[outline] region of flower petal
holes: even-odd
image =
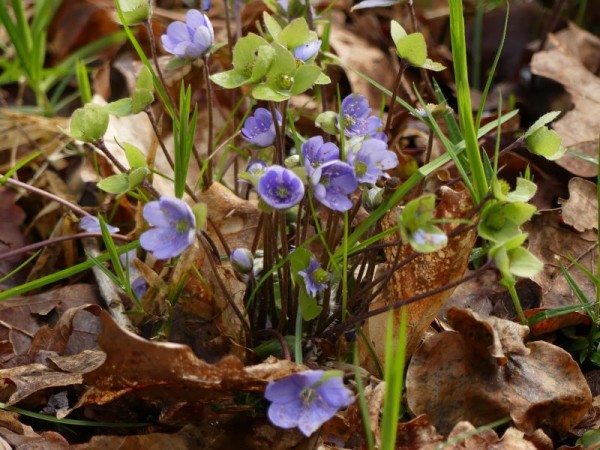
[[[288,403],[272,403],[269,407],[268,412],[268,416],[272,423],[277,426],[286,429],[298,427],[298,422],[304,408],[300,399],[297,399],[297,401]]]

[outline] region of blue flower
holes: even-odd
[[[377,129],[382,126],[381,120],[375,116],[370,116],[372,110],[369,106],[367,99],[363,96],[359,94],[350,94],[342,100],[341,109],[341,120],[338,116],[338,130],[343,125],[345,135],[349,137],[371,135],[377,132]]]
[[[206,54],[213,44],[214,40],[214,31],[211,23],[207,16],[198,11],[192,9],[187,12],[185,22],[177,21],[171,23],[167,28],[166,34],[161,35],[161,40],[165,51],[182,58],[196,59]]]
[[[258,192],[261,198],[266,204],[275,209],[280,210],[287,209],[298,204],[302,199],[304,195],[304,186],[301,180],[293,171],[278,165],[274,165],[267,168],[258,183]]]
[[[326,289],[329,278],[329,274],[323,269],[322,269],[320,264],[313,255],[310,260],[309,265],[306,269],[298,272],[299,275],[303,277],[307,292],[310,296],[315,297]]]
[[[156,259],[166,259],[177,256],[194,242],[196,233],[196,222],[195,217],[189,205],[182,200],[167,196],[162,196],[160,200],[147,203],[143,210],[144,219],[155,227],[143,233],[140,237],[140,245],[146,250],[152,252]]]
[[[348,210],[352,207],[352,203],[347,196],[356,190],[358,183],[352,167],[346,163],[336,160],[326,163],[318,167],[311,175],[311,181],[313,185],[314,196],[324,205],[329,208],[336,211],[343,212]]]
[[[85,216],[80,219],[79,224],[80,229],[90,233],[101,233],[100,223],[98,218],[90,215],[91,216]],[[120,229],[118,227],[114,227],[108,224],[106,224],[108,230],[110,234],[118,233]]]
[[[254,115],[247,118],[241,131],[243,139],[261,148],[267,147],[273,144],[276,136],[275,126],[273,120],[272,115],[266,108],[256,108]],[[279,112],[275,111],[279,122],[281,125],[282,118]]]
[[[265,392],[265,398],[272,402],[268,410],[268,417],[274,425],[287,429],[298,427],[305,436],[309,436],[335,415],[338,410],[349,405],[355,400],[351,391],[345,387],[340,372],[316,370],[304,371],[276,381],[270,381]]]
[[[375,184],[380,177],[386,175],[383,171],[396,167],[398,164],[398,158],[396,154],[389,150],[385,142],[378,139],[368,139],[363,142],[361,148],[356,152],[350,151],[347,156],[347,162],[353,166],[358,182],[362,183]]]
[[[314,57],[318,52],[321,46],[322,42],[320,39],[315,41],[311,41],[301,45],[294,48],[293,51],[295,58],[304,62],[305,62]]]
[[[340,153],[339,149],[334,143],[324,143],[322,136],[316,136],[307,140],[301,147],[301,151],[305,168],[309,178],[318,167],[327,162],[339,159]]]

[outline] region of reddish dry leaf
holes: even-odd
[[[597,61],[600,56],[600,39],[582,30],[571,24],[569,29],[557,34],[549,36],[550,49],[536,53],[533,57],[531,64],[532,73],[551,79],[563,85],[570,95],[575,106],[573,110],[566,112],[562,118],[553,124],[553,127],[563,139],[563,145],[570,147],[589,142],[598,142],[598,131],[600,127],[600,79],[584,64],[593,58]],[[597,166],[572,155],[567,154],[556,162],[560,165],[578,176],[587,177],[596,175]],[[591,157],[596,155],[597,145],[590,145]]]
[[[18,420],[18,414],[6,411],[0,411],[0,449],[5,450],[15,449],[20,450],[27,450],[31,449],[40,450],[66,450],[70,448],[68,443],[62,436],[55,432],[44,432],[40,434],[35,433],[31,427],[23,424]]]
[[[20,248],[25,244],[25,239],[20,228],[25,218],[25,214],[21,207],[15,204],[15,192],[6,188],[0,189],[0,254],[4,253],[10,250]],[[0,260],[0,278],[2,278],[13,270],[21,261],[23,257],[14,257],[12,258]],[[0,284],[0,288],[6,288],[18,284],[10,279]]]
[[[554,331],[568,327],[579,325],[584,325],[588,326],[592,325],[592,320],[587,314],[578,312],[572,312],[570,313],[545,319],[535,324],[530,326],[531,333],[535,335],[541,335],[553,332]],[[526,318],[530,318],[543,311],[549,311],[548,309],[540,308],[536,308],[525,311]]]
[[[435,253],[422,254],[395,272],[384,290],[370,306],[371,310],[435,289],[460,279],[464,274],[476,235],[474,229],[451,238],[445,248]],[[454,290],[450,289],[408,305],[408,322],[407,355],[411,355],[421,340],[424,333]],[[467,190],[457,191],[444,187],[441,191],[441,199],[434,216],[438,219],[453,219],[464,218],[473,205]],[[384,360],[385,351],[387,315],[381,314],[368,319],[368,336],[379,359]],[[399,209],[393,209],[382,221],[383,230],[396,226]],[[399,261],[414,254],[409,245],[401,246]],[[457,222],[443,223],[440,227],[447,233],[459,226]],[[388,261],[394,261],[397,247],[390,247],[385,250]],[[394,329],[399,329],[401,312],[398,308],[394,313]],[[368,352],[365,352],[366,365],[370,367]],[[397,240],[400,236],[393,234],[390,239]]]
[[[448,331],[429,337],[413,356],[407,373],[407,391],[409,407],[416,414],[427,414],[440,431],[447,432],[460,420],[468,420],[476,426],[480,426],[510,414],[517,427],[529,433],[542,426],[562,432],[572,429],[586,413],[591,405],[591,393],[578,365],[565,350],[545,342],[534,342],[523,347],[523,327],[503,319],[491,318],[484,319],[474,312],[452,308],[448,313],[448,319],[451,326],[461,332]]]
[[[427,415],[421,415],[407,422],[398,424],[397,431],[397,435],[396,450],[409,450],[418,449],[435,448],[443,441],[443,437],[439,434],[435,428],[430,422]]]
[[[593,272],[597,266],[597,238],[595,232],[589,231],[582,233],[578,233],[569,228],[560,225],[560,214],[555,211],[546,211],[537,215],[524,227],[529,233],[529,250],[544,262],[544,269],[532,279],[542,288],[543,295],[539,307],[549,309],[563,306],[580,304],[560,270],[560,264],[566,267],[571,275],[588,299],[595,299],[595,288],[593,283],[578,269],[572,265],[570,258],[577,260],[582,265]]]
[[[581,232],[598,228],[598,210],[597,187],[595,183],[576,177],[569,180],[569,199],[565,200],[558,200],[562,207],[562,217],[564,222],[574,227],[577,231]]]

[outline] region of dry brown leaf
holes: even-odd
[[[458,280],[463,276],[476,235],[475,231],[471,230],[451,238],[445,248],[435,253],[422,254],[395,272],[384,290],[370,306],[370,311],[428,291]],[[437,315],[440,309],[454,290],[450,289],[408,305],[408,321],[407,356],[411,355],[421,341],[423,334]],[[472,206],[467,190],[457,191],[444,187],[441,191],[441,199],[436,209],[435,217],[439,219],[453,219],[464,218]],[[368,336],[379,359],[384,362],[387,316],[382,314],[370,318],[368,322]],[[394,209],[382,219],[382,228],[387,229],[396,226],[399,209]],[[415,253],[408,245],[403,245],[400,251],[399,261]],[[447,233],[459,226],[457,222],[443,223],[440,227]],[[394,329],[398,331],[402,312],[398,308],[394,313]],[[394,261],[396,246],[385,249],[388,261]],[[366,365],[371,368],[369,352],[363,352]],[[390,239],[400,239],[395,233]]]
[[[45,432],[38,434],[29,426],[23,424],[19,421],[16,413],[5,411],[0,411],[0,450],[7,450],[15,449],[22,450],[30,449],[41,450],[66,450],[70,448],[68,443],[62,436],[55,432]]]
[[[485,319],[468,310],[450,309],[448,313],[449,324],[462,332],[445,332],[429,337],[413,356],[407,374],[407,392],[409,408],[416,414],[427,414],[440,431],[447,432],[460,420],[467,420],[476,426],[480,426],[510,414],[518,429],[527,432],[532,432],[541,427],[563,432],[572,429],[586,413],[591,405],[591,393],[578,365],[567,352],[551,344],[541,341],[523,346],[521,326],[502,319],[492,318]],[[488,344],[500,341],[502,357],[498,358],[498,348],[494,346],[487,348]],[[492,335],[485,337],[486,331]]]
[[[98,339],[99,346],[108,355],[105,362],[101,367],[84,375],[85,381],[89,388],[80,399],[76,407],[91,404],[106,404],[126,394],[131,394],[155,400],[164,400],[170,402],[194,402],[202,404],[218,399],[230,398],[233,391],[254,391],[263,389],[268,380],[281,377],[301,368],[292,362],[280,362],[269,360],[257,366],[245,368],[239,359],[231,356],[226,357],[214,365],[205,362],[197,358],[189,347],[180,344],[151,342],[119,327],[107,312],[101,311],[100,316],[102,324],[102,332]]]
[[[444,438],[439,434],[435,428],[430,422],[427,415],[420,415],[408,422],[398,424],[397,432],[396,450],[432,449],[438,447]]]
[[[594,182],[575,177],[569,180],[569,199],[565,200],[558,200],[562,207],[562,217],[564,222],[572,226],[580,232],[598,228],[598,210],[597,187]]]
[[[561,218],[559,213],[555,211],[546,211],[537,215],[523,227],[529,234],[529,250],[539,258],[544,264],[544,269],[532,279],[542,288],[543,295],[539,308],[549,309],[562,306],[580,304],[560,271],[560,264],[566,267],[571,275],[588,299],[595,298],[595,286],[580,270],[573,266],[569,258],[573,258],[589,270],[594,271],[597,266],[597,238],[595,232],[591,231],[578,233],[569,228],[560,225]]]
[[[561,119],[554,123],[553,127],[563,139],[563,145],[571,147],[594,141],[596,145],[589,146],[592,152],[589,156],[595,157],[600,126],[600,79],[586,66],[593,57],[597,61],[600,57],[600,39],[582,30],[571,24],[568,30],[548,37],[551,49],[535,53],[531,63],[532,73],[551,79],[563,85],[572,98],[574,109],[565,113]],[[583,177],[588,177],[596,175],[597,169],[596,165],[571,155],[567,154],[556,162],[574,174]],[[588,153],[584,148],[578,147],[578,151]],[[587,46],[573,44],[587,42]]]

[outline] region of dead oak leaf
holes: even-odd
[[[562,217],[564,222],[574,227],[577,231],[581,232],[597,228],[598,214],[598,210],[597,187],[595,183],[578,177],[575,177],[569,180],[568,189],[569,187],[569,198],[566,200],[560,199],[559,202],[562,207]]]
[[[448,331],[429,337],[413,356],[408,369],[406,385],[409,408],[416,414],[427,414],[437,429],[447,434],[458,421],[467,420],[477,427],[510,415],[519,430],[530,432],[543,427],[562,432],[570,430],[578,423],[591,406],[591,392],[578,365],[565,350],[540,340],[523,346],[523,333],[518,330],[519,326],[503,319],[493,318],[483,318],[474,312],[453,308],[448,311],[448,320],[451,326],[459,331]],[[495,344],[486,349],[486,343],[499,343],[500,348]],[[499,349],[504,356],[498,358]]]

